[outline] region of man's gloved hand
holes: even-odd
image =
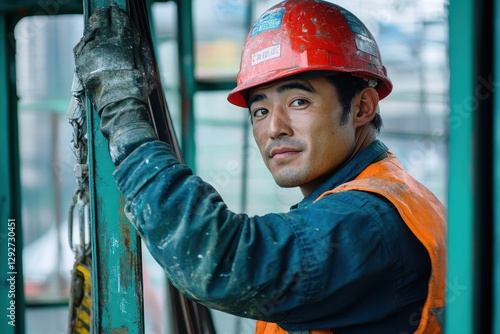
[[[76,73],[86,91],[88,97],[97,110],[101,121],[101,129],[104,135],[109,141],[110,156],[116,166],[136,148],[145,142],[157,139],[149,118],[147,103],[149,94],[153,88],[153,71],[151,50],[147,42],[141,40],[138,30],[132,24],[127,14],[115,5],[106,8],[98,9],[90,18],[83,37],[74,49]]]

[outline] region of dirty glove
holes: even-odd
[[[151,50],[146,42],[141,40],[138,30],[131,23],[128,14],[113,4],[109,7],[96,10],[89,20],[83,36],[74,49],[76,73],[86,91],[87,96],[95,107],[101,120],[101,130],[103,134],[109,141],[110,156],[116,166],[136,148],[146,142],[157,139],[150,121],[147,104],[148,97],[153,88],[153,72]]]

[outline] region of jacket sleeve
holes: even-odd
[[[290,321],[307,322],[308,318],[327,315],[337,311],[346,312],[344,300],[338,300],[335,307],[335,299],[350,296],[352,305],[356,305],[356,298],[366,299],[362,289],[383,288],[377,278],[393,264],[381,242],[377,242],[378,231],[364,235],[354,231],[360,226],[352,214],[358,209],[346,210],[337,207],[333,212],[326,207],[319,206],[316,211],[264,215],[251,217],[230,211],[214,188],[193,174],[189,168],[179,163],[166,144],[155,141],[143,145],[133,152],[116,170],[115,179],[126,200],[126,213],[139,232],[152,255],[163,268],[172,284],[189,298],[215,309],[240,316],[275,322]],[[336,230],[331,220],[349,219],[352,232]],[[365,266],[369,272],[363,272],[362,265],[373,257],[380,257],[386,262]],[[319,313],[307,309],[309,305],[319,306],[323,302],[327,302]],[[361,287],[353,283],[360,280],[360,276],[364,277]],[[358,240],[350,240],[353,233]],[[345,287],[355,292],[350,295]],[[360,246],[364,250],[351,249]]]
[[[289,297],[287,306],[273,301],[282,298],[285,290],[305,291],[297,277],[285,277],[278,269],[287,265],[283,261],[299,260],[301,248],[294,244],[293,231],[287,224],[283,224],[279,215],[266,217],[264,224],[259,217],[251,218],[243,214],[237,214],[229,210],[215,189],[194,175],[188,167],[179,163],[165,144],[155,141],[142,146],[130,155],[116,170],[115,179],[126,200],[126,213],[139,232],[152,255],[163,268],[173,285],[188,297],[210,307],[241,316],[280,320],[291,306],[302,303],[305,297],[301,292]]]

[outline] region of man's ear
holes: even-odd
[[[378,109],[379,97],[377,92],[374,88],[368,87],[362,90],[356,97],[355,111],[353,117],[354,123],[356,127],[362,126],[370,122],[375,116]]]

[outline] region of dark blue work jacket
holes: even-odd
[[[287,331],[335,328],[335,333],[410,333],[417,327],[420,317],[419,312],[426,297],[430,270],[429,257],[425,249],[407,227],[393,205],[382,197],[366,192],[350,191],[329,195],[315,202],[322,193],[354,178],[366,167],[386,154],[387,147],[378,140],[361,152],[317,189],[286,213],[272,213],[261,216],[251,216],[230,211],[219,195],[211,186],[192,174],[191,169],[179,163],[165,144],[156,141],[145,144],[134,151],[116,170],[115,177],[119,187],[127,201],[126,210],[153,256],[164,269],[171,282],[186,296],[209,307],[240,316],[276,322]]]

